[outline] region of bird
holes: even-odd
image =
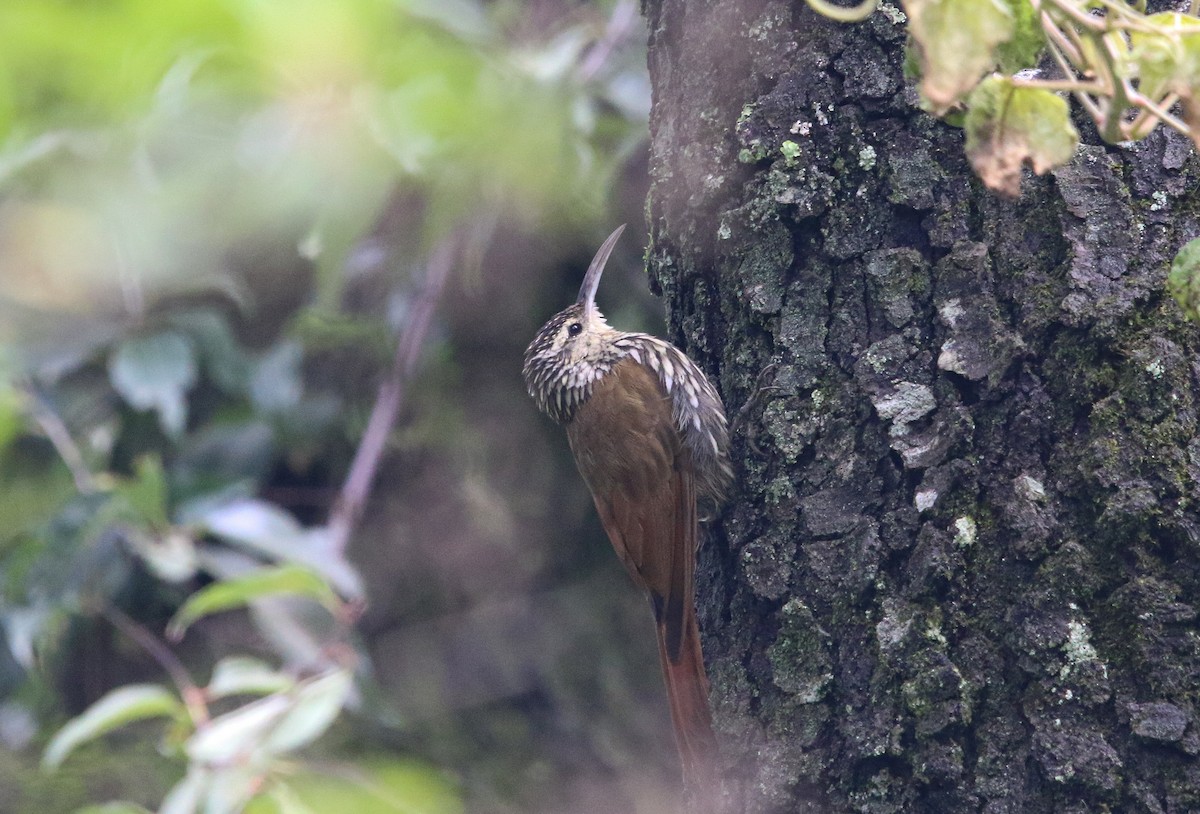
[[[648,334],[622,331],[610,327],[596,306],[595,297],[605,265],[623,231],[622,224],[603,242],[588,267],[576,302],[548,319],[524,352],[523,379],[539,410],[565,427],[571,451],[611,543],[635,583],[648,594],[655,621],[659,653],[685,789],[712,788],[717,774],[717,747],[709,704],[709,692],[694,601],[695,563],[699,533],[699,506],[719,507],[731,483],[728,424],[720,395],[703,371],[674,345]]]

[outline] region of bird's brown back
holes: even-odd
[[[580,470],[591,491],[607,535],[635,581],[648,591],[666,635],[667,653],[677,653],[685,616],[692,614],[692,587],[697,530],[694,476],[687,451],[674,424],[670,399],[655,373],[627,357],[594,385],[593,393],[566,428]]]
[[[709,688],[703,661],[693,597],[695,555],[698,532],[695,477],[689,451],[674,423],[671,400],[657,375],[632,358],[624,359],[595,384],[591,396],[566,427],[580,471],[592,492],[601,521],[613,545],[634,580],[648,592],[655,613],[661,661],[686,784],[697,791],[711,787],[719,773],[716,761],[717,750],[708,703]]]

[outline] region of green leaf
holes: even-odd
[[[939,115],[961,100],[978,82],[980,77],[997,64],[996,46],[1013,38],[1016,24],[1007,0],[907,0],[903,5],[910,19],[910,33],[920,46],[922,70],[921,93],[933,112]]]
[[[216,698],[247,694],[266,694],[283,692],[294,686],[295,680],[289,676],[274,669],[260,660],[248,657],[232,656],[223,659],[216,665],[206,690],[209,697]]]
[[[150,810],[132,802],[122,801],[116,801],[97,805],[91,805],[75,810],[74,814],[152,814]]]
[[[194,814],[199,808],[212,774],[208,769],[194,764],[189,766],[187,773],[167,794],[160,807],[159,814]]]
[[[1130,32],[1131,51],[1128,56],[1133,72],[1140,78],[1139,91],[1157,101],[1171,92],[1190,99],[1200,95],[1200,19],[1175,12],[1153,14],[1145,20],[1155,28],[1147,30],[1134,30]]]
[[[334,613],[341,607],[338,598],[328,583],[312,570],[298,565],[261,568],[246,575],[215,583],[191,595],[171,620],[167,628],[168,636],[179,639],[190,625],[207,615],[240,607],[269,596],[284,594],[314,599]]]
[[[212,772],[205,791],[203,807],[204,814],[241,814],[249,800],[254,796],[263,783],[263,772],[259,765],[236,763],[221,767]]]
[[[1045,46],[1045,33],[1033,4],[1028,0],[1004,0],[1014,21],[1014,29],[1011,38],[999,44],[996,51],[1000,68],[1003,72],[1012,74],[1027,68],[1035,67]]]
[[[312,742],[328,729],[334,721],[348,699],[353,686],[353,677],[348,669],[336,669],[301,684],[291,695],[294,701],[292,707],[273,729],[263,747],[271,754],[280,754],[298,749]]]
[[[242,498],[202,506],[187,519],[192,522],[201,523],[212,534],[274,556],[282,556],[282,549],[303,532],[303,526],[289,513],[272,502],[248,498]]]
[[[977,173],[988,187],[1011,196],[1019,195],[1022,165],[1028,160],[1036,173],[1041,174],[1070,160],[1078,144],[1078,133],[1070,122],[1068,105],[1062,98],[1044,89],[1016,86],[1011,79],[993,76],[984,80],[970,96],[965,122],[967,155]]]
[[[200,726],[184,746],[190,761],[211,765],[228,765],[235,762],[246,763],[260,751],[260,746],[270,728],[284,716],[291,705],[291,701],[286,694],[275,694],[251,702],[219,716]]]
[[[318,812],[351,811],[361,814],[462,814],[464,807],[452,783],[432,767],[412,760],[390,756],[386,757],[360,757],[355,760],[355,773],[340,775],[302,770],[289,779],[289,784],[297,796],[311,809]]]
[[[120,480],[115,487],[116,494],[123,498],[138,517],[153,527],[162,528],[169,524],[167,509],[168,491],[165,473],[159,456],[155,454],[140,457],[135,464],[135,474],[133,478]]]
[[[1188,242],[1178,253],[1174,259],[1167,280],[1168,290],[1178,303],[1187,317],[1196,322],[1200,322],[1200,237]]]
[[[240,499],[205,507],[192,518],[202,524],[213,534],[275,560],[303,565],[319,573],[345,598],[360,598],[363,594],[362,582],[356,570],[337,549],[328,527],[305,528],[291,515],[276,505],[262,500]]]
[[[239,345],[226,317],[214,311],[198,310],[169,315],[170,324],[189,337],[196,346],[207,375],[219,387],[227,393],[237,395],[245,393],[248,387],[251,369],[250,360]]]
[[[3,379],[4,368],[0,365],[0,454],[5,451],[12,440],[24,429],[24,411],[23,396],[21,392]]]
[[[257,361],[253,368],[249,384],[250,396],[256,408],[265,413],[279,413],[293,408],[299,403],[303,393],[303,383],[301,377],[301,364],[303,360],[303,349],[298,342],[284,340]]]
[[[191,761],[216,765],[226,765],[234,761],[253,764],[295,750],[313,741],[331,725],[344,705],[353,686],[352,677],[348,670],[339,668],[303,682],[290,692],[274,694],[250,703],[215,718],[198,728],[184,747]]]
[[[169,436],[176,437],[182,433],[186,420],[186,392],[195,383],[197,371],[192,344],[183,336],[174,332],[165,332],[155,335],[133,338],[120,343],[109,359],[110,378],[115,389],[135,409],[157,411],[163,429]]]
[[[46,768],[55,768],[77,747],[122,726],[135,721],[156,717],[169,717],[184,714],[184,706],[177,697],[158,685],[125,685],[110,692],[60,729],[47,746],[43,756],[42,765]]]
[[[126,539],[155,575],[167,582],[178,583],[193,577],[198,569],[198,558],[195,544],[192,538],[184,529],[173,527],[160,534],[147,534],[138,529],[129,530],[126,534]]]

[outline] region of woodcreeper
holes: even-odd
[[[694,574],[698,535],[698,501],[719,505],[731,479],[726,415],[719,395],[704,373],[678,348],[653,336],[611,329],[594,303],[603,269],[625,226],[620,226],[603,243],[588,268],[576,302],[551,318],[540,330],[525,352],[523,373],[527,388],[540,410],[564,426],[578,467],[590,490],[605,531],[635,583],[648,593],[655,617],[660,656],[685,783],[692,786],[714,783],[716,748],[708,702],[708,688],[694,603]]]

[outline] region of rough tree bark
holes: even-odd
[[[902,75],[904,28],[894,7],[855,27],[824,22],[799,2],[647,0],[653,102],[650,274],[667,299],[673,338],[717,375],[734,420],[738,490],[701,553],[698,594],[718,724],[737,789],[732,810],[847,812],[1200,812],[1200,512],[1200,369],[1197,334],[1163,292],[1166,267],[1176,249],[1200,232],[1200,164],[1185,141],[1162,131],[1132,150],[1090,145],[1053,177],[1027,179],[1021,200],[1004,201],[983,190],[964,161],[960,132],[921,113]]]

